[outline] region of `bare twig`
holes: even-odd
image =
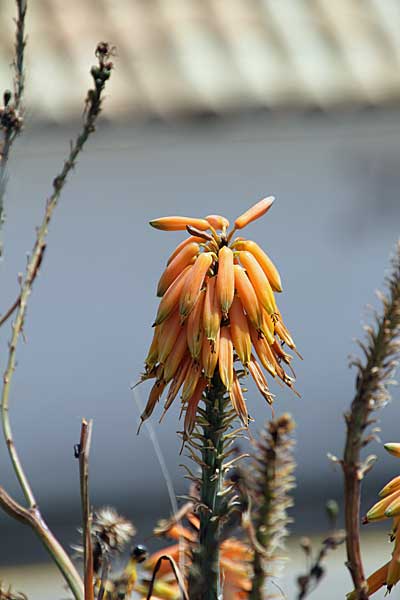
[[[93,568],[93,554],[91,528],[92,514],[90,506],[89,487],[89,458],[92,430],[92,420],[88,422],[84,419],[82,421],[78,456],[79,456],[80,487],[82,510],[82,528],[84,556],[84,580],[85,600],[94,600],[94,594],[93,581],[94,577]]]
[[[162,561],[165,560],[169,562],[170,564],[181,593],[184,600],[189,600],[189,596],[181,573],[174,559],[169,555],[162,555],[157,561],[153,571],[152,578],[150,582],[146,600],[151,600],[152,595],[155,581],[158,572],[161,566]]]
[[[53,181],[53,190],[46,204],[45,212],[42,223],[38,229],[35,243],[29,259],[24,279],[22,283],[20,296],[15,319],[13,324],[6,368],[3,379],[3,384],[1,400],[1,415],[3,431],[12,465],[28,505],[27,513],[22,520],[32,525],[32,521],[27,520],[27,514],[40,514],[32,489],[24,471],[15,446],[9,416],[9,398],[12,379],[16,363],[16,353],[19,337],[22,335],[28,300],[38,273],[46,246],[46,239],[49,225],[68,175],[75,165],[76,160],[90,135],[95,129],[95,122],[101,111],[102,95],[105,85],[111,74],[112,64],[109,60],[111,52],[109,44],[102,42],[97,46],[96,53],[98,60],[98,65],[92,68],[91,72],[94,82],[94,88],[89,90],[86,100],[84,119],[82,130],[71,147],[69,155],[60,173]],[[83,594],[81,580],[77,584],[75,575],[76,571],[65,552],[52,535],[48,532],[48,536],[41,535],[43,541],[62,572],[76,598],[81,600]],[[41,532],[49,531],[40,515]],[[23,86],[23,79],[17,85],[17,91],[22,94]],[[11,513],[15,518],[17,514],[12,509]],[[35,525],[38,531],[37,519]]]
[[[16,0],[17,16],[15,21],[16,25],[15,44],[15,53],[13,62],[14,74],[14,94],[8,91],[4,92],[3,98],[4,106],[0,108],[0,129],[3,130],[3,141],[0,147],[0,226],[3,220],[3,214],[4,198],[6,183],[6,169],[11,147],[15,139],[22,130],[23,120],[22,118],[23,112],[22,102],[25,82],[24,69],[24,59],[26,42],[25,33],[25,20],[27,8],[27,0]]]
[[[382,315],[375,315],[375,327],[366,327],[367,343],[359,343],[365,356],[364,363],[358,358],[351,363],[358,369],[356,380],[356,393],[351,406],[350,412],[345,415],[347,434],[342,465],[344,474],[345,492],[345,513],[347,562],[354,584],[358,600],[366,600],[368,595],[360,549],[360,499],[362,478],[372,464],[371,456],[362,464],[361,451],[374,436],[369,435],[365,436],[365,429],[374,422],[370,414],[385,404],[389,398],[387,387],[394,370],[400,347],[399,341],[400,327],[400,241],[396,249],[391,277],[387,280],[388,294],[380,296],[383,307]]]
[[[24,472],[15,447],[8,415],[9,407],[9,395],[12,378],[15,367],[17,344],[23,328],[28,299],[35,279],[41,264],[46,243],[46,238],[50,222],[68,175],[74,166],[77,158],[89,136],[95,129],[95,122],[101,110],[102,93],[104,89],[105,83],[110,76],[112,65],[108,60],[110,49],[107,43],[99,43],[96,52],[100,65],[92,68],[91,72],[94,79],[95,87],[89,90],[86,101],[86,109],[82,132],[78,136],[60,173],[53,181],[53,191],[47,202],[43,221],[37,232],[37,238],[27,266],[25,277],[22,284],[20,298],[15,321],[13,325],[6,370],[4,374],[1,407],[3,429],[13,467],[30,508],[34,507],[36,503],[33,493]]]
[[[83,587],[81,579],[69,557],[51,532],[40,514],[38,507],[25,508],[17,502],[0,486],[0,506],[13,518],[31,527],[39,537],[46,548],[54,558],[57,565],[63,574],[65,579],[74,595],[77,600],[83,600]]]
[[[299,590],[297,600],[303,600],[314,591],[324,576],[325,572],[324,562],[329,552],[337,549],[345,540],[345,534],[344,530],[334,530],[330,535],[323,540],[320,548],[316,556],[309,566],[307,573],[298,577],[297,582]],[[310,540],[304,537],[301,544],[307,558],[311,558],[312,549]]]
[[[0,327],[11,317],[14,312],[18,307],[20,302],[20,294],[15,301],[11,306],[6,312],[5,314],[0,317]]]

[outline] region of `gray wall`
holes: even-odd
[[[151,323],[156,309],[155,286],[168,254],[182,235],[155,231],[146,224],[152,218],[168,214],[204,215],[217,212],[233,218],[265,194],[275,194],[278,200],[268,215],[248,228],[248,235],[263,245],[279,265],[285,287],[279,304],[306,360],[296,363],[301,400],[271,384],[277,396],[275,410],[292,412],[297,420],[298,502],[296,527],[300,532],[323,522],[323,497],[341,498],[341,476],[326,459],[327,452],[340,453],[343,442],[343,413],[353,394],[354,372],[347,368],[349,352],[357,351],[352,338],[361,335],[361,323],[368,319],[367,303],[376,303],[374,290],[381,286],[389,255],[400,232],[400,132],[398,112],[368,112],[341,115],[257,116],[229,121],[209,120],[171,125],[153,123],[115,128],[104,123],[88,146],[65,191],[49,235],[46,259],[32,295],[25,330],[27,343],[21,343],[11,397],[11,414],[17,444],[44,513],[69,542],[76,536],[71,524],[79,520],[77,465],[71,448],[78,440],[81,416],[95,418],[91,463],[92,502],[114,504],[134,519],[145,536],[153,520],[169,511],[168,494],[147,430],[135,436],[139,412],[128,386],[138,378],[151,334]],[[16,272],[25,270],[26,253],[32,247],[34,226],[40,222],[51,179],[60,164],[74,130],[36,128],[30,128],[17,144],[12,163],[4,231],[5,257],[0,267],[2,281],[1,312],[14,300],[18,291]],[[156,416],[152,423],[177,492],[184,493],[177,435],[177,405],[158,426]],[[0,546],[0,561],[25,559],[32,550],[37,559],[43,556],[29,533],[12,527],[9,518],[0,516],[0,528],[8,543]],[[370,448],[381,460],[371,475],[365,501],[370,502],[386,477],[398,472],[398,464],[374,443]],[[383,440],[399,440],[399,390],[394,391],[394,402],[382,412]],[[271,412],[250,385],[248,405],[255,420],[254,433]],[[0,453],[1,482],[12,493],[18,492],[3,446]],[[10,325],[0,332],[2,371]],[[149,387],[138,388],[143,402]]]

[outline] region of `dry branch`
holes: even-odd
[[[365,356],[363,361],[356,359],[351,363],[357,367],[356,392],[349,412],[345,416],[347,431],[344,455],[342,462],[345,486],[345,513],[347,562],[359,600],[366,600],[368,595],[361,555],[360,544],[360,506],[361,484],[364,475],[372,465],[372,456],[362,463],[361,451],[374,436],[364,434],[366,430],[374,421],[371,414],[386,403],[390,397],[387,388],[396,365],[400,347],[399,339],[400,329],[400,242],[398,242],[391,275],[387,280],[387,295],[380,294],[383,309],[381,314],[376,314],[374,326],[366,326],[367,343],[359,343]]]

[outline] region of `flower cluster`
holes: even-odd
[[[393,518],[393,527],[390,535],[390,539],[394,544],[394,549],[392,555],[391,560],[374,572],[367,580],[369,594],[373,594],[386,584],[388,592],[399,582],[400,578],[400,476],[396,476],[388,483],[383,488],[379,493],[380,499],[367,513],[363,520],[364,523],[368,523]],[[400,458],[400,443],[388,443],[383,447],[391,454]],[[356,600],[355,591],[347,596],[348,600]]]
[[[149,222],[154,228],[168,231],[185,230],[191,235],[179,244],[167,261],[167,266],[158,283],[157,294],[161,298],[154,324],[154,336],[145,363],[145,370],[141,380],[156,378],[142,417],[142,422],[150,416],[167,386],[169,386],[164,407],[164,414],[181,390],[182,403],[186,411],[184,432],[187,437],[193,430],[198,405],[204,391],[217,373],[228,393],[233,407],[246,427],[249,419],[239,379],[242,373],[250,373],[263,397],[271,404],[273,399],[262,367],[273,377],[277,377],[293,389],[293,379],[284,370],[282,363],[290,364],[293,357],[282,348],[283,342],[296,352],[296,348],[291,335],[284,323],[276,302],[275,292],[282,292],[280,275],[268,255],[253,241],[240,237],[234,237],[235,233],[265,213],[272,205],[273,197],[262,200],[236,219],[232,230],[228,233],[229,221],[220,215],[211,215],[204,218],[164,217]],[[236,370],[234,363],[237,358],[243,366]]]
[[[253,554],[252,550],[246,543],[233,537],[229,537],[220,542],[220,563],[223,600],[243,600],[249,597],[251,586],[251,562]],[[175,543],[160,550],[151,555],[143,564],[145,575],[135,589],[147,594],[148,590],[148,573],[152,573],[160,557],[167,555],[178,563],[183,554],[185,561],[184,575],[186,580],[191,554],[191,546],[197,542],[199,531],[199,519],[192,512],[186,515],[188,523],[186,527],[172,519],[162,523],[153,531],[156,535],[166,537]],[[167,562],[163,562],[158,572],[151,600],[178,600],[181,596],[171,565]],[[145,600],[146,595],[141,599]]]

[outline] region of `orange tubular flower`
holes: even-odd
[[[235,538],[228,538],[220,543],[220,561],[222,600],[240,600],[248,598],[251,587],[251,562],[253,555],[252,549],[245,543]],[[154,534],[165,536],[175,541],[180,540],[180,544],[175,543],[160,550],[151,555],[143,564],[145,572],[144,583],[138,585],[136,589],[144,590],[159,558],[164,555],[169,555],[178,563],[182,551],[185,558],[185,567],[184,574],[186,578],[190,560],[190,549],[192,544],[196,542],[198,536],[199,522],[190,512],[186,517],[190,523],[191,529],[178,524],[172,520],[167,525],[155,530]],[[167,600],[182,598],[174,578],[170,563],[166,561],[161,564],[157,574],[157,589],[151,599],[158,597]]]
[[[247,426],[249,418],[241,386],[241,377],[248,374],[252,377],[264,398],[271,404],[273,399],[264,369],[269,376],[276,377],[293,390],[293,379],[285,372],[284,365],[290,365],[292,358],[281,346],[285,344],[297,353],[292,336],[285,325],[276,303],[275,292],[282,292],[280,273],[266,253],[254,242],[241,237],[233,238],[234,230],[242,230],[245,226],[266,213],[274,199],[270,197],[260,201],[235,220],[233,229],[228,231],[229,221],[221,215],[209,215],[204,218],[180,217],[163,217],[150,222],[153,227],[167,231],[187,230],[188,235],[171,254],[158,284],[157,292],[161,298],[154,324],[155,332],[145,363],[145,371],[140,381],[156,378],[141,420],[149,417],[167,386],[164,413],[180,393],[183,407],[186,412],[185,429],[186,436],[190,435],[195,423],[198,404],[206,387],[212,384],[213,377],[217,376],[228,393],[233,407],[243,424]],[[397,503],[392,509],[397,513]]]
[[[194,243],[187,244],[172,260],[168,265],[161,277],[158,284],[157,291],[157,296],[162,297],[166,291],[184,268],[193,263],[199,252],[199,243]]]
[[[219,253],[218,270],[216,288],[218,299],[222,310],[222,314],[226,319],[234,298],[234,292],[235,288],[234,281],[234,273],[233,252],[227,245],[221,248]]]
[[[372,595],[386,584],[388,593],[400,580],[400,476],[396,476],[379,492],[380,500],[369,510],[363,520],[364,524],[367,523],[386,519],[393,518],[393,525],[390,538],[394,545],[391,560],[377,570],[367,579],[368,589],[368,594]],[[389,443],[384,446],[387,451],[400,459],[400,443]],[[355,600],[357,597],[355,590],[347,595],[347,600]]]

